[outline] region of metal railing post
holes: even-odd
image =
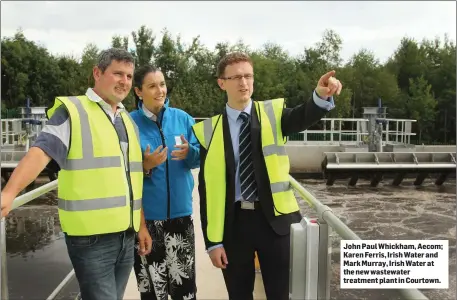
[[[8,300],[9,298],[8,281],[7,271],[6,244],[6,229],[5,218],[0,219],[0,251],[1,267],[0,284],[0,288],[1,290],[0,295],[2,300]]]
[[[307,218],[303,217],[300,223],[294,224],[291,225],[291,244],[289,290],[289,299],[292,300],[313,299],[317,299],[318,295],[318,287],[319,257],[319,237],[320,233],[318,224]]]
[[[317,300],[330,300],[330,283],[332,275],[331,262],[332,247],[330,234],[331,232],[331,228],[323,219],[318,219],[317,221],[319,225],[319,238],[318,271],[318,283]]]
[[[331,127],[330,125],[331,129],[330,127],[331,134],[330,141],[334,142],[333,141],[333,137],[335,128],[334,130],[334,120],[331,120]]]

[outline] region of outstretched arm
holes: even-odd
[[[324,117],[326,113],[334,107],[333,102],[333,97],[329,100],[331,101],[320,99],[317,95],[314,91],[311,98],[303,103],[293,108],[284,108],[282,116],[282,128],[283,136],[287,136],[291,134],[303,131],[307,129]],[[330,104],[327,107],[323,104],[328,104],[326,103]]]

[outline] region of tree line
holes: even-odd
[[[253,49],[243,41],[233,44],[219,42],[213,51],[201,43],[198,35],[188,44],[184,43],[179,36],[175,37],[165,29],[159,41],[152,30],[144,25],[137,30],[131,32],[131,36],[112,35],[112,46],[126,49],[134,55],[137,66],[151,62],[163,70],[167,83],[171,105],[183,109],[195,117],[208,117],[221,112],[226,100],[224,93],[218,87],[215,74],[218,61],[227,53],[233,51],[244,51],[250,54],[254,62],[255,81],[253,99],[261,100],[285,97],[288,107],[297,105],[310,95],[320,76],[329,70],[336,70],[337,78],[344,84],[343,92],[335,97],[336,107],[328,116],[342,118],[361,117],[365,106],[377,106],[379,98],[387,109],[388,117],[414,119],[413,132],[417,133],[417,143],[455,143],[456,129],[456,46],[449,38],[417,41],[407,37],[403,38],[395,51],[385,63],[381,63],[372,52],[362,48],[344,63],[341,57],[343,39],[333,30],[324,31],[321,40],[311,47],[305,47],[301,55],[291,56],[280,44],[266,43],[259,49]],[[85,46],[81,58],[65,55],[51,55],[45,47],[27,39],[20,29],[11,37],[3,37],[1,43],[1,93],[2,117],[10,117],[17,107],[24,106],[28,97],[33,106],[51,106],[57,95],[77,95],[85,93],[87,87],[93,85],[92,68],[101,49],[90,43]],[[130,111],[135,109],[133,90],[124,103]],[[133,45],[128,42],[133,39]]]

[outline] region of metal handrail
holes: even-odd
[[[75,276],[75,272],[74,269],[72,269],[63,280],[54,290],[47,299],[48,300],[53,300],[61,291],[70,281]]]
[[[313,209],[315,209],[318,215],[318,218],[323,220],[335,230],[343,239],[350,240],[361,240],[361,238],[355,233],[335,215],[331,209],[327,206],[323,204],[319,201],[296,180],[291,176],[288,177],[292,186],[303,198]],[[404,298],[410,300],[429,300],[423,293],[416,289],[397,289]]]
[[[319,218],[323,220],[329,225],[343,238],[347,240],[360,240],[362,239],[337,217],[330,208],[319,201],[296,180],[291,175],[289,178],[291,185],[317,213]],[[1,223],[1,236],[0,245],[2,264],[0,277],[1,283],[1,300],[8,300],[9,296],[7,284],[6,255],[5,224],[4,225],[5,218],[2,218]],[[17,208],[54,189],[57,188],[58,179],[57,179],[20,196],[13,201],[12,210]],[[397,289],[403,297],[408,300],[429,300],[423,293],[416,289]],[[53,300],[75,275],[73,268],[69,273],[50,295],[46,300]]]
[[[33,190],[15,198],[12,205],[12,210],[13,210],[47,193],[48,192],[53,190],[57,188],[58,180],[59,179],[56,179]]]
[[[1,284],[1,291],[0,295],[2,300],[8,300],[9,298],[8,288],[7,281],[6,254],[6,241],[5,218],[1,218],[1,238],[0,242],[1,246],[0,250],[1,252],[1,272],[0,276]],[[58,179],[53,181],[39,187],[16,198],[13,202],[12,206],[12,210],[17,208],[57,188]],[[73,268],[70,272],[54,290],[46,300],[53,300],[70,281],[75,275]]]

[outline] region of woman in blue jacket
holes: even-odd
[[[140,140],[144,158],[143,164],[144,172],[143,200],[144,222],[146,226],[142,226],[138,234],[138,251],[135,251],[135,261],[134,268],[142,300],[158,299],[156,300],[168,299],[168,292],[175,299],[196,299],[194,229],[192,215],[192,194],[194,183],[191,169],[199,167],[199,146],[191,128],[195,121],[190,115],[180,109],[169,107],[170,102],[167,96],[167,89],[163,73],[155,67],[148,65],[136,69],[134,76],[134,92],[138,109],[130,114],[139,129]],[[152,248],[149,254],[144,251],[143,241],[150,241],[152,237]]]

